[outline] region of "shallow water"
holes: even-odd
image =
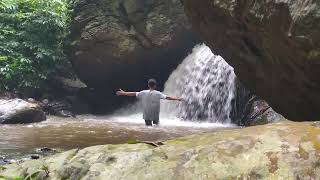
[[[129,140],[154,141],[161,141],[173,138],[199,133],[210,132],[232,127],[234,126],[214,123],[198,123],[181,121],[177,119],[170,119],[162,118],[160,121],[161,125],[157,127],[145,127],[141,114],[135,114],[133,115],[94,116],[90,115],[80,116],[76,118],[62,118],[51,116],[49,116],[47,121],[25,125],[0,125],[0,155],[18,156],[27,154],[34,153],[36,148],[46,147],[64,150],[79,148],[102,144],[114,144],[125,143]]]

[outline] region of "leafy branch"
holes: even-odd
[[[70,20],[68,6],[66,0],[0,0],[0,79],[1,83],[0,90],[21,90],[25,88],[38,88],[45,87],[48,80],[60,72],[67,72],[72,68],[64,53],[63,49],[64,45],[64,41],[69,32],[69,24]]]

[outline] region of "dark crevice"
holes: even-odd
[[[254,45],[255,44],[251,42],[248,38],[245,37],[241,39],[243,40],[245,44],[253,54],[259,57],[263,56],[262,55],[259,49],[260,48],[258,48]]]
[[[123,4],[124,3],[120,3],[119,6],[118,11],[119,9],[120,17],[124,17],[122,18],[127,20],[125,21],[124,22],[124,23],[129,30],[131,27],[131,23],[129,21],[128,14],[126,9]]]

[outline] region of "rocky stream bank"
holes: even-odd
[[[6,177],[25,177],[36,172],[37,179],[142,179],[261,179],[315,179],[320,176],[319,145],[320,129],[318,123],[281,121],[277,123],[240,129],[227,130],[211,133],[199,134],[171,140],[163,142],[163,145],[156,146],[144,143],[131,142],[131,144],[111,145],[104,145],[94,146],[82,149],[75,149],[52,156],[37,160],[32,160],[19,164],[12,164],[1,167],[0,174]]]

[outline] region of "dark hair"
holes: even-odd
[[[154,79],[149,79],[148,82],[148,86],[152,88],[153,88],[157,85],[157,81]]]

